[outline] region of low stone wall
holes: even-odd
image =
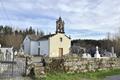
[[[75,73],[83,72],[94,71],[107,70],[112,69],[116,69],[120,68],[120,59],[118,58],[105,58],[97,59],[93,58],[89,59],[75,58],[70,58],[72,59],[68,58],[70,59],[53,59],[51,63],[50,62],[47,69],[51,71],[54,70],[55,71],[59,71],[57,70],[62,71],[64,71],[68,73],[72,73],[77,72]]]
[[[26,76],[27,75],[31,77],[35,77],[39,78],[37,77],[41,78],[45,77],[45,69],[43,65],[43,63],[38,61],[39,62],[34,62],[31,58],[30,56],[27,60],[26,72]]]
[[[43,63],[34,63],[34,67],[35,75],[38,77],[45,77],[45,67],[44,69]]]

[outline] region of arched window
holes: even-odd
[[[64,41],[63,40],[61,36],[60,38],[60,42]]]

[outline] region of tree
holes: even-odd
[[[37,35],[42,36],[44,35],[44,32],[42,31],[37,31]]]
[[[18,35],[19,34],[18,30],[15,30],[15,35]]]
[[[22,29],[21,31],[20,29],[19,34],[23,34]]]
[[[0,25],[0,33],[3,33],[3,27],[4,26]]]
[[[6,26],[0,25],[0,34],[1,32],[1,30],[3,34],[1,34],[0,35],[0,44],[3,46],[12,46],[16,49],[19,49],[21,44],[22,44],[23,41],[26,36],[26,35],[31,34],[35,34],[35,30],[33,29],[31,28],[33,27],[31,27],[27,29],[21,30],[17,30],[13,31],[13,28],[10,26]],[[45,34],[43,33],[45,32],[41,31],[38,33],[42,36]],[[14,35],[15,34],[17,35]]]
[[[28,33],[29,34],[35,34],[35,30],[31,28],[33,27],[30,26]]]
[[[12,34],[12,28],[8,26],[5,26],[3,29],[4,34]]]

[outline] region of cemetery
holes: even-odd
[[[60,57],[51,57],[42,55],[36,56],[25,54],[24,50],[21,47],[19,51],[15,51],[14,52],[13,47],[8,48],[10,47],[3,48],[5,47],[0,46],[0,73],[1,79],[4,78],[16,78],[16,76],[21,76],[21,80],[23,77],[23,79],[27,77],[32,80],[37,79],[42,79],[53,80],[49,78],[51,77],[49,76],[53,76],[54,74],[58,75],[57,74],[61,75],[63,74],[67,76],[69,75],[73,76],[71,78],[75,75],[71,75],[73,74],[77,75],[79,74],[84,77],[83,78],[91,75],[94,74],[94,75],[97,74],[101,75],[104,73],[106,73],[106,76],[108,73],[113,74],[120,74],[118,73],[114,73],[114,71],[118,70],[119,73],[120,69],[120,58],[118,58],[114,50],[114,47],[111,47],[111,52],[108,53],[107,51],[103,52],[103,54],[100,53],[99,48],[97,45],[95,48],[95,52],[93,57],[89,52],[87,52],[86,48],[81,47],[77,46],[72,46],[69,53],[65,55],[61,55]],[[9,75],[9,77],[6,77],[6,74]],[[74,54],[76,53],[82,53],[80,54]],[[94,79],[91,77],[92,80],[96,80]],[[80,78],[82,78],[81,76]],[[19,79],[18,77],[17,79]],[[66,78],[65,80],[67,80]],[[86,76],[85,75],[86,73]],[[96,76],[97,78],[97,75]]]
[[[95,73],[99,74],[99,73],[113,70],[113,74],[114,72],[114,70],[120,70],[120,60],[116,55],[112,46],[111,50],[111,54],[108,56],[101,56],[101,54],[99,52],[99,48],[100,47],[96,46],[96,50],[93,58],[91,55],[92,54],[87,53],[85,49],[83,47],[83,52],[81,56],[79,55],[70,53],[61,57],[51,58],[52,57],[43,56],[39,57],[35,56],[25,55],[23,51],[22,53],[22,50],[19,50],[19,52],[15,51],[10,54],[9,51],[3,52],[2,51],[2,46],[1,49],[0,58],[1,56],[0,74],[2,74],[9,70],[12,71],[12,67],[13,65],[11,64],[14,59],[15,62],[14,67],[20,74],[19,73],[19,77],[21,75],[28,76],[32,79],[39,78],[37,79],[46,78],[48,80],[49,78],[48,76],[52,74],[52,72],[54,76],[54,71],[56,74],[56,72],[61,75],[64,74],[68,76],[68,75],[77,74],[75,75],[81,74],[81,76],[87,77],[86,76],[82,74],[88,74],[88,73],[95,74]],[[15,64],[19,65],[22,68],[18,68]],[[15,69],[13,69],[13,73],[15,70]],[[19,71],[20,69],[22,71],[20,72]],[[120,73],[116,73],[114,74],[118,74]],[[8,54],[9,52],[9,56]],[[26,78],[25,76],[24,78]],[[5,64],[6,63],[8,64]]]
[[[120,0],[0,0],[0,80],[120,80],[120,22]]]
[[[68,80],[70,75],[71,79],[72,80],[75,78],[79,78],[76,80],[81,80],[85,78],[85,80],[97,80],[99,79],[96,77],[100,76],[99,78],[103,78],[110,75],[119,74],[120,70],[120,59],[115,52],[114,46],[113,48],[112,46],[110,52],[104,49],[104,50],[102,53],[100,50],[101,47],[97,46],[98,45],[94,46],[94,54],[91,54],[88,50],[87,48],[76,45],[71,46],[71,37],[66,35],[64,31],[64,22],[60,16],[59,19],[56,20],[56,30],[54,34],[44,35],[45,36],[33,35],[26,35],[25,39],[23,41],[22,46],[18,49],[20,50],[14,50],[14,48],[12,47],[2,47],[0,44],[0,79],[7,79],[7,80],[11,79],[24,80],[34,80],[38,79],[39,80],[43,79],[50,80],[61,80],[61,78],[65,78],[62,80]],[[59,74],[60,75],[62,76],[59,77]],[[118,71],[117,73],[115,72]],[[55,75],[56,75],[58,76],[54,76]],[[93,76],[95,77],[90,77]]]
[[[32,60],[29,60],[33,62],[29,62],[30,64],[30,66],[34,67],[34,72],[38,79],[39,78],[44,77],[49,78],[48,75],[49,75],[53,76],[51,75],[53,72],[53,75],[57,75],[58,72],[58,76],[63,74],[69,76],[67,75],[77,74],[82,74],[82,76],[84,76],[83,74],[91,73],[91,75],[96,73],[100,75],[99,73],[104,72],[102,73],[106,72],[106,76],[108,74],[107,72],[111,71],[111,75],[112,73],[115,74],[119,74],[120,66],[120,59],[115,56],[114,57],[115,53],[112,51],[113,52],[113,56],[107,57],[101,57],[98,50],[98,46],[96,46],[96,50],[95,57],[91,57],[91,55],[90,54],[85,52],[85,49],[83,55],[81,57],[77,55],[73,54],[66,55],[62,57],[57,58],[43,57],[41,58],[44,58],[46,62],[46,67],[43,66],[42,67],[43,63],[36,63]],[[114,73],[114,71],[115,71],[118,70],[118,73]],[[28,73],[29,75],[30,73],[30,67]],[[29,58],[31,59],[34,57]],[[49,80],[48,78],[47,80]],[[66,78],[65,80],[67,80]],[[113,48],[112,49],[113,51]]]

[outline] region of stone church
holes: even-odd
[[[60,16],[58,20],[57,18],[56,25],[56,32],[53,34],[45,35],[41,37],[36,35],[27,35],[24,40],[23,43],[23,49],[25,54],[34,55],[45,55],[51,57],[60,57],[64,55],[69,54],[70,49],[71,45],[71,41],[70,37],[67,36],[64,31],[64,22]]]

